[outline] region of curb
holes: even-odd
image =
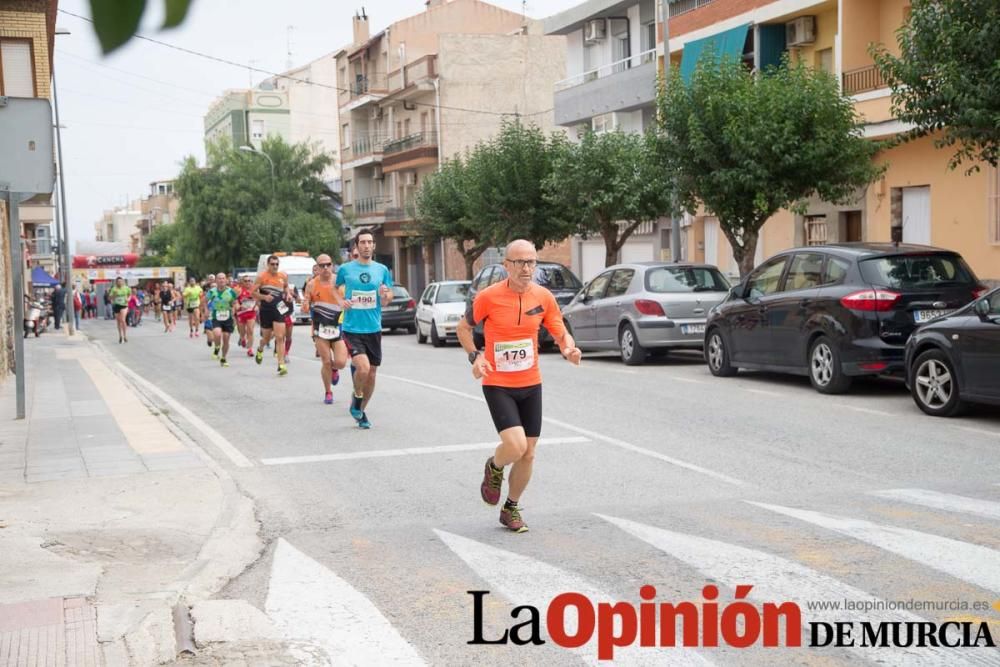
[[[249,567],[263,555],[265,546],[259,535],[261,525],[256,516],[254,501],[241,491],[232,476],[181,427],[170,418],[141,387],[118,370],[110,355],[99,341],[87,340],[111,371],[130,387],[150,411],[182,442],[200,457],[218,480],[223,493],[222,507],[211,533],[199,551],[197,559],[184,570],[168,596],[157,601],[156,608],[132,623],[129,629],[112,641],[102,644],[107,664],[123,664],[123,657],[129,664],[144,665],[162,664],[175,660],[179,651],[174,629],[173,608],[179,604],[186,606],[208,598]]]

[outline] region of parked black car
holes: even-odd
[[[912,332],[921,324],[961,308],[986,291],[958,253],[927,246],[883,243],[851,243],[793,249],[777,254],[758,267],[709,314],[705,342],[705,356],[711,372],[717,376],[733,376],[739,368],[777,371],[809,376],[814,388],[823,393],[846,392],[855,376],[905,372],[904,347]]]
[[[907,384],[918,407],[928,415],[948,417],[960,414],[972,402],[1000,405],[1000,287],[957,311],[922,326],[911,336],[906,345]]]
[[[556,262],[538,261],[533,278],[534,282],[548,289],[553,295],[561,309],[568,304],[582,287],[580,280],[565,266]],[[501,262],[484,266],[474,277],[468,292],[467,305],[471,305],[478,291],[508,277],[507,271]],[[539,347],[544,349],[552,347],[553,341],[549,332],[543,326],[539,333]],[[485,344],[481,326],[477,326],[474,331],[474,342],[480,350]]]
[[[392,287],[393,299],[388,306],[382,307],[382,321],[383,329],[403,329],[412,334],[416,331],[415,322],[416,302],[404,287],[397,285]]]

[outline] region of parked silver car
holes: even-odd
[[[578,346],[585,350],[619,349],[623,362],[630,366],[643,363],[649,354],[664,356],[672,348],[702,349],[708,311],[727,296],[731,285],[715,266],[702,264],[685,264],[661,262],[638,262],[612,266],[590,281],[563,310],[563,317]]]

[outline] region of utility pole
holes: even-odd
[[[671,197],[671,234],[670,238],[671,258],[674,263],[682,261],[681,252],[681,232],[680,228],[681,218],[675,210],[675,199]],[[664,55],[664,68],[665,80],[669,81],[670,63],[670,52],[669,43],[670,39],[669,22],[669,0],[661,0],[660,4],[661,20],[663,27]]]

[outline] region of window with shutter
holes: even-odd
[[[31,48],[31,42],[24,40],[2,40],[0,44],[0,69],[3,73],[2,84],[0,91],[3,95],[17,97],[35,97],[36,93],[33,72]]]

